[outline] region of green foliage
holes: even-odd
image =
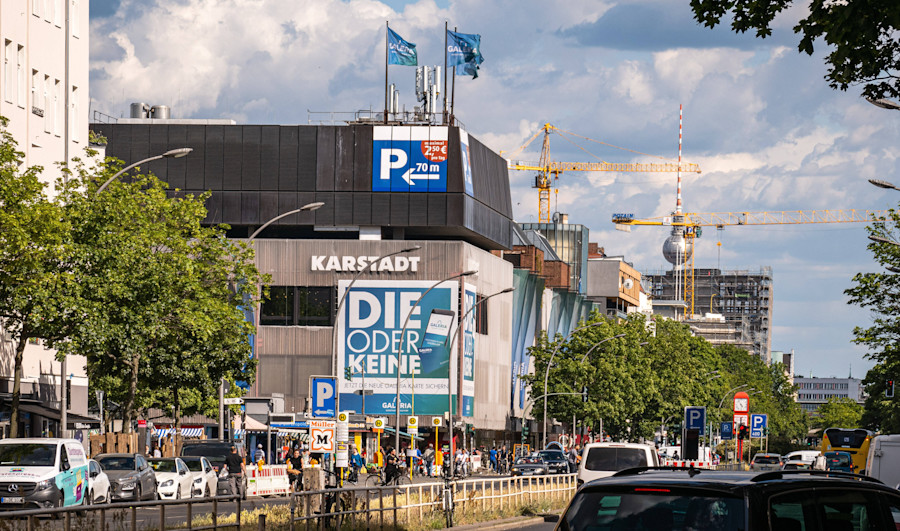
[[[826,403],[820,406],[817,412],[818,414],[814,421],[814,427],[824,429],[835,427],[852,429],[859,428],[861,424],[863,411],[863,407],[850,398],[846,397],[830,397]]]
[[[900,27],[900,8],[895,0],[857,0],[844,2],[823,0],[808,0],[807,15],[793,29],[800,37],[798,51],[812,55],[816,44],[824,42],[831,50],[826,59],[828,73],[825,77],[832,88],[846,90],[852,85],[864,85],[862,94],[869,98],[900,97],[900,77],[896,74],[900,68],[900,42],[895,36]],[[772,34],[771,24],[776,15],[801,3],[791,0],[690,0],[695,20],[709,27],[716,27],[728,14],[732,18],[731,29],[739,34],[754,29],[757,37],[764,38]]]

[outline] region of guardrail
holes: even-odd
[[[117,523],[119,529],[129,529],[136,531],[147,527],[138,527],[137,509],[144,507],[158,507],[159,523],[151,527],[163,530],[167,528],[166,520],[166,507],[187,505],[187,517],[177,523],[193,531],[235,528],[240,529],[241,521],[241,496],[229,495],[204,498],[193,498],[177,500],[160,500],[76,506],[59,508],[19,510],[2,512],[0,516],[3,520],[24,519],[24,528],[29,531],[47,527],[39,524],[38,517],[62,517],[62,528],[66,531],[70,531],[74,525],[79,529],[107,529],[107,523],[112,523],[115,515],[121,513],[129,521]],[[219,502],[236,501],[236,523],[220,524],[218,520]],[[193,517],[210,513],[212,520],[212,525],[192,526]],[[194,515],[194,504],[212,502],[211,511],[200,511]]]

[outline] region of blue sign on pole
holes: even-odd
[[[729,440],[733,439],[733,423],[729,421],[730,422],[722,422],[720,425],[720,432],[722,440]]]
[[[687,406],[685,409],[685,418],[684,423],[685,429],[694,430],[699,430],[701,436],[705,436],[706,412],[706,408],[703,406]]]
[[[750,417],[751,424],[750,427],[750,437],[760,438],[764,436],[764,432],[767,427],[767,414],[752,414]]]
[[[331,377],[315,377],[311,379],[311,391],[312,405],[311,410],[313,418],[331,418],[335,417],[335,407],[336,385],[335,378]]]

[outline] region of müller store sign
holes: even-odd
[[[378,256],[323,256],[312,255],[311,260],[311,271],[325,271],[352,272],[365,270],[367,266],[371,272],[417,272],[420,258],[415,256],[409,257],[401,256],[387,257],[380,260]]]

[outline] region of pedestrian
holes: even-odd
[[[303,459],[301,456],[299,447],[293,450],[293,455],[287,459],[287,472],[289,479],[289,485],[292,491],[297,491],[302,490],[302,483]]]
[[[358,482],[358,475],[359,469],[365,467],[365,463],[361,455],[357,451],[356,446],[351,446],[351,451],[350,462],[351,472],[349,477],[349,481],[354,482]]]
[[[423,455],[427,475],[430,477],[433,475],[433,468],[435,457],[435,450],[432,443],[429,443]]]
[[[384,483],[389,484],[395,477],[399,475],[398,462],[398,457],[395,448],[390,448],[385,458],[384,475],[385,480]]]
[[[489,457],[491,468],[494,472],[498,472],[498,452],[495,446],[490,449]]]
[[[567,457],[569,473],[573,473],[576,472],[577,452],[575,446],[570,448]]]
[[[254,453],[253,460],[255,463],[259,463],[261,461],[265,462],[265,453],[263,450],[263,444],[258,444],[256,449]]]
[[[225,463],[228,473],[228,481],[232,495],[239,495],[243,500],[244,496],[244,484],[243,479],[246,472],[246,467],[243,458],[237,452],[237,448],[232,444],[230,454],[226,455]]]

